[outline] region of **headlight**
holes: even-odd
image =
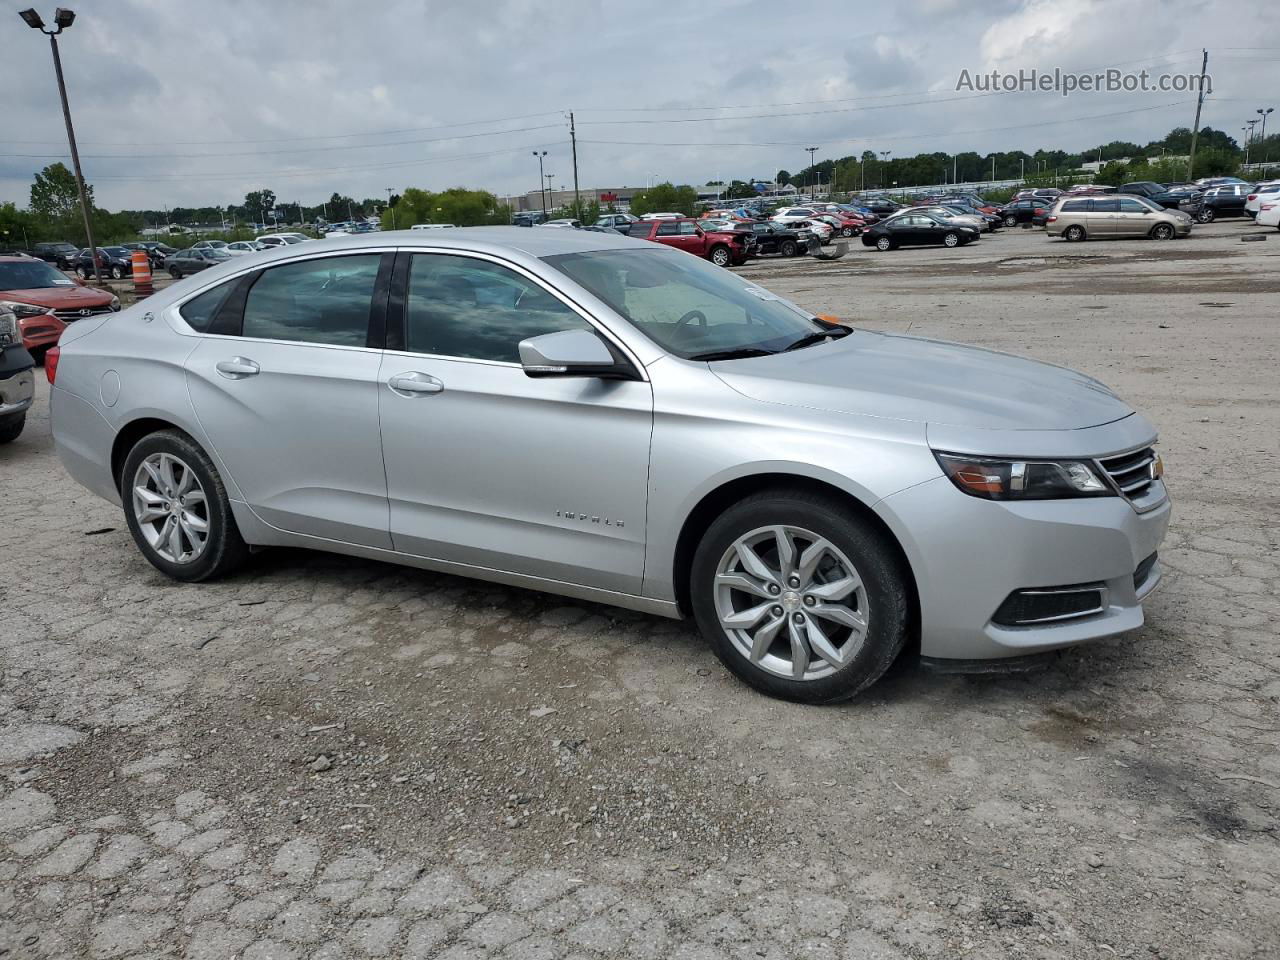
[[[119,311],[121,308],[121,303],[118,296],[113,296],[109,304],[109,308],[113,311]]]
[[[969,495],[990,500],[1037,500],[1116,495],[1114,489],[1104,482],[1091,463],[1081,460],[1046,460],[987,458],[935,451],[935,456],[944,472],[958,489]]]
[[[0,310],[7,310],[19,317],[31,317],[43,315],[50,312],[50,308],[25,303],[0,300]]]
[[[19,342],[21,338],[16,317],[12,311],[6,308],[4,303],[0,301],[0,350]]]

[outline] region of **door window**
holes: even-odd
[[[1127,198],[1119,198],[1119,204],[1120,212],[1124,213],[1139,214],[1150,209],[1135,199]]]
[[[660,224],[657,230],[657,236],[676,236],[680,234],[679,223],[668,221]]]
[[[318,258],[267,269],[249,291],[243,314],[242,336],[345,346],[366,346],[375,285],[382,254]]]
[[[405,308],[406,349],[411,352],[450,357],[519,363],[518,342],[534,336],[571,329],[593,329],[586,321],[543,288],[506,267],[482,260],[443,254],[422,254],[413,256]]]
[[[232,280],[221,284],[187,301],[179,307],[179,312],[183,319],[192,329],[203,333],[209,331],[214,318],[232,291],[237,286],[238,280]]]
[[[695,236],[697,233],[697,228],[694,223],[686,222],[681,222],[679,225],[679,233],[683,236]]]
[[[1108,198],[1106,199],[1094,199],[1092,208],[1094,213],[1115,213],[1120,211],[1120,201],[1116,198]]]

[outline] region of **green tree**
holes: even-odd
[[[244,205],[247,218],[256,222],[268,219],[276,204],[276,196],[274,191],[266,188],[250,192],[246,194]]]
[[[753,184],[742,180],[734,179],[721,194],[722,198],[727,200],[740,199],[746,199],[755,197],[757,193]]]
[[[46,220],[59,221],[72,219],[79,213],[79,195],[74,174],[60,161],[47,166],[36,174],[30,190],[30,208],[36,216]],[[93,187],[86,184],[86,194],[91,207],[93,200]]]
[[[792,174],[785,169],[780,169],[775,176],[775,183],[779,185],[787,184],[792,181]]]
[[[37,233],[35,219],[29,211],[19,210],[13,202],[0,203],[0,249],[26,249],[30,244],[38,241],[39,237],[32,235]]]
[[[495,195],[486,191],[456,187],[437,193],[412,187],[406,189],[402,195],[392,198],[395,202],[382,213],[382,222],[385,229],[405,229],[416,223],[449,223],[459,226],[469,226],[508,223],[508,214]]]
[[[637,215],[656,212],[678,212],[692,217],[697,200],[697,194],[693,186],[683,185],[678,186],[665,182],[643,191],[638,191],[633,197],[631,203],[631,212]]]

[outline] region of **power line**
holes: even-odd
[[[498,131],[399,141],[376,144],[355,144],[262,151],[156,154],[83,154],[84,158],[99,160],[130,159],[194,159],[268,156],[306,152],[375,149],[495,136],[558,128],[564,124],[555,123]],[[42,159],[63,157],[65,153],[51,154],[0,154],[4,158],[19,158]]]

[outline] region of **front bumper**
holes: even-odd
[[[0,360],[0,418],[23,413],[31,406],[34,396],[34,378],[33,363],[25,348],[11,347],[3,351],[3,360]]]
[[[895,516],[892,524],[907,552],[917,584],[921,618],[921,655],[940,659],[971,660],[1019,657],[1113,636],[1137,628],[1143,624],[1142,599],[1158,586],[1162,573],[1158,561],[1136,576],[1164,539],[1171,513],[1168,499],[1141,514],[1122,496],[1050,501],[994,502],[968,496],[940,477],[893,495],[881,503]],[[1002,626],[992,621],[997,609],[1014,591],[1094,583],[1105,587],[1103,610],[1083,617],[1029,626]]]

